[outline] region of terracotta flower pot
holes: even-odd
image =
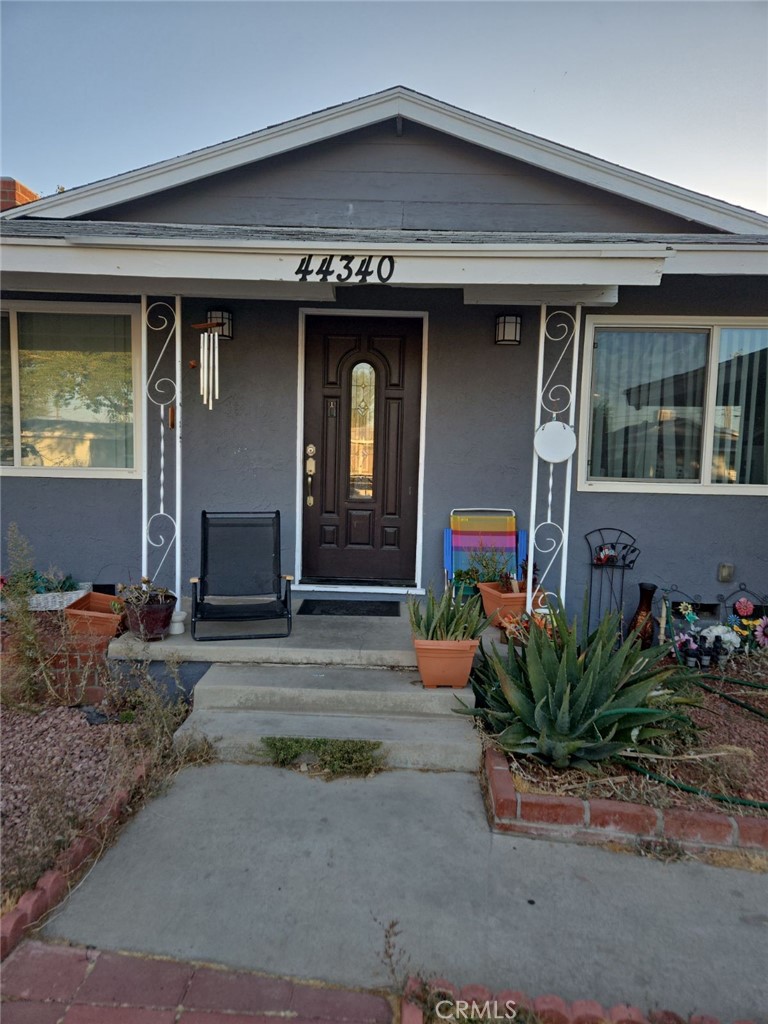
[[[413,638],[419,673],[425,688],[436,688],[442,686],[457,688],[465,687],[469,679],[474,657],[479,645],[479,639],[451,641],[426,640]]]
[[[89,592],[74,602],[65,609],[65,615],[71,632],[77,634],[88,634],[114,637],[119,630],[123,614],[124,602],[120,598],[101,593]],[[113,611],[113,604],[118,604],[121,610],[117,612]]]
[[[172,596],[160,603],[150,603],[142,605],[136,605],[126,604],[126,620],[129,631],[144,641],[157,641],[163,639],[168,633],[176,603],[176,597]]]
[[[522,615],[525,611],[526,599],[525,589],[518,593],[502,591],[499,583],[493,582],[491,583],[479,583],[478,588],[482,596],[484,610],[492,626],[498,626],[503,618]],[[533,608],[545,607],[546,602],[545,595],[540,591],[536,591],[533,596]]]

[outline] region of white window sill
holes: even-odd
[[[660,481],[634,481],[600,480],[598,481],[579,481],[577,487],[578,492],[646,494],[662,495],[667,494],[728,495],[768,497],[768,485],[712,484],[703,484],[694,482]]]

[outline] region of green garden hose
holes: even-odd
[[[627,759],[617,756],[613,760],[651,779],[665,784],[676,789],[725,803],[757,808],[763,810],[768,810],[768,802],[730,796],[712,793],[691,785],[679,782],[675,780],[646,769]]]
[[[690,682],[699,687],[749,711],[750,712],[764,719],[768,720],[768,713],[765,712],[737,698],[716,689],[696,679],[691,679]]]

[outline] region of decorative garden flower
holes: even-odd
[[[768,616],[765,616],[759,620],[755,629],[755,639],[758,645],[763,648],[768,648]]]
[[[693,635],[688,633],[678,633],[675,637],[675,643],[679,651],[691,651],[698,650],[697,638]]]
[[[694,611],[692,605],[688,602],[681,602],[679,606],[679,611],[686,621],[691,625],[697,621],[698,617]]]
[[[741,598],[736,603],[734,607],[737,614],[743,618],[749,617],[754,610],[754,605],[747,598]]]
[[[706,639],[707,643],[711,646],[716,636],[720,637],[724,649],[729,653],[738,649],[741,645],[741,641],[735,630],[725,625],[718,625],[708,627],[702,631],[702,637]]]

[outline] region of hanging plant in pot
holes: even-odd
[[[475,596],[465,602],[448,587],[439,600],[430,586],[423,606],[419,600],[409,596],[407,603],[411,628],[419,673],[426,688],[445,686],[462,689],[468,682],[474,657],[479,645],[479,636],[488,623],[482,612],[480,596]]]
[[[125,602],[125,614],[128,631],[145,641],[155,641],[163,639],[168,633],[176,603],[176,596],[167,589],[154,585],[149,577],[142,577],[140,584],[118,584],[117,590],[119,597]]]

